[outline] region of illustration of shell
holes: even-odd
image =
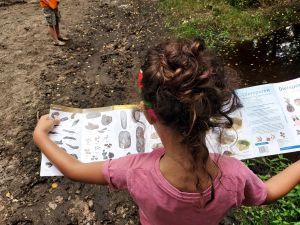
[[[131,136],[129,132],[127,131],[121,131],[119,134],[118,138],[119,142],[119,147],[123,149],[129,148],[131,145]]]
[[[78,113],[72,113],[71,117],[69,118],[73,119],[76,117],[74,116]]]
[[[53,112],[51,115],[52,118],[56,117],[54,116],[59,116],[60,115],[59,112]]]
[[[97,129],[100,127],[96,124],[88,123],[89,124],[85,126],[86,129],[91,130]]]
[[[114,153],[110,152],[109,152],[108,156],[110,159],[114,157]]]
[[[100,130],[97,131],[100,133],[104,133],[107,129],[108,128],[104,128]]]
[[[68,136],[64,136],[66,137],[63,137],[63,139],[76,140],[76,138]]]
[[[101,113],[99,112],[89,112],[91,113],[87,113],[86,118],[88,119],[92,119],[97,118],[101,116]]]
[[[73,149],[79,149],[79,146],[73,146],[69,144],[65,144],[68,146]]]
[[[137,152],[145,152],[145,145],[144,130],[142,127],[138,126],[136,130],[136,148]]]
[[[79,119],[75,120],[72,124],[72,127],[76,125],[77,125],[80,120]]]
[[[61,122],[69,120],[68,119],[68,117],[64,117],[60,119]]]
[[[137,110],[133,112],[133,116],[135,121],[139,121],[140,119],[140,115],[141,117],[139,110],[138,112]]]
[[[104,160],[108,159],[107,152],[104,150],[103,149],[102,155]]]
[[[50,168],[54,165],[50,162],[46,162],[45,165],[49,168]]]
[[[127,116],[125,111],[121,111],[120,114],[121,125],[123,129],[126,129],[127,127]]]
[[[111,116],[103,115],[101,119],[102,126],[103,125],[105,126],[111,123],[112,121],[112,117]]]
[[[74,131],[63,129],[63,131],[71,134],[75,134],[77,132]]]

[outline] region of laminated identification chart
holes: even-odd
[[[83,109],[73,108],[55,105],[51,105],[50,116],[53,117],[58,116],[61,120],[60,124],[53,129],[49,134],[50,138],[63,150],[82,162],[86,162],[101,161],[137,153],[149,152],[154,148],[161,147],[160,140],[153,127],[148,124],[142,112],[138,110],[136,105],[127,105],[88,109]],[[62,175],[46,157],[42,154],[41,176],[53,176]]]
[[[233,120],[233,127],[229,129],[213,129],[207,135],[207,145],[210,151],[235,157],[239,159],[246,159],[264,156],[300,151],[300,78],[279,83],[260,85],[236,90],[236,94],[240,97],[243,107],[229,115]],[[107,107],[87,109],[83,109],[52,105],[50,111],[50,117],[58,116],[62,122],[49,133],[50,138],[63,150],[84,163],[96,161],[100,161],[117,158],[131,154],[150,152],[154,149],[162,146],[161,142],[154,128],[147,121],[144,116],[143,112],[139,111],[137,105],[119,105]],[[60,172],[42,153],[41,170],[41,176],[62,176]]]

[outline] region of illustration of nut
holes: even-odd
[[[100,127],[96,124],[88,123],[89,124],[85,126],[86,129],[91,130],[97,129]]]
[[[136,110],[136,111],[133,112],[133,116],[135,121],[139,121],[140,119],[140,112]]]
[[[131,145],[131,137],[129,132],[127,131],[121,131],[119,134],[118,138],[119,140],[119,147],[123,149],[129,148]]]
[[[145,145],[144,130],[142,127],[138,126],[136,130],[136,148],[137,152],[145,152]]]
[[[92,119],[97,118],[101,116],[101,113],[99,112],[89,112],[91,113],[87,113],[86,118],[88,119]]]
[[[123,129],[126,129],[127,127],[127,116],[125,111],[121,111],[120,114],[121,125]]]
[[[236,136],[234,134],[230,134],[225,132],[220,136],[220,143],[223,144],[229,144],[233,143],[236,139]]]
[[[103,125],[105,126],[111,123],[112,121],[112,117],[111,116],[103,115],[101,119],[102,126]]]

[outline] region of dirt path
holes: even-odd
[[[1,90],[0,101],[1,110],[0,115],[0,138],[0,224],[137,224],[137,209],[127,194],[110,190],[105,187],[75,183],[63,178],[39,178],[40,151],[33,144],[31,135],[38,116],[47,112],[51,103],[55,103],[77,107],[93,107],[131,102],[136,99],[134,84],[135,76],[139,68],[141,58],[148,46],[165,36],[160,17],[155,9],[156,1],[144,0],[121,0],[117,1],[91,0],[67,0],[61,1],[62,29],[71,39],[67,46],[61,48],[52,46],[50,39],[47,35],[44,19],[39,6],[33,1],[22,4],[7,4],[15,1],[1,1],[0,16],[0,86]],[[55,190],[50,187],[53,181],[59,185]]]

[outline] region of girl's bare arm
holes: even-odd
[[[53,128],[53,126],[58,124],[60,120],[55,120],[48,118],[48,115],[43,115],[39,121],[34,131],[33,135],[33,139],[35,143],[39,148],[56,167],[67,177],[75,181],[97,184],[106,185],[107,183],[103,174],[103,162],[83,163],[73,157],[64,151],[58,146],[53,142],[52,142],[48,136],[48,132]]]
[[[300,160],[297,161],[278,174],[274,176],[265,182],[268,191],[267,194],[267,198],[265,203],[269,203],[274,201],[284,196],[293,189],[296,185],[300,183]]]

